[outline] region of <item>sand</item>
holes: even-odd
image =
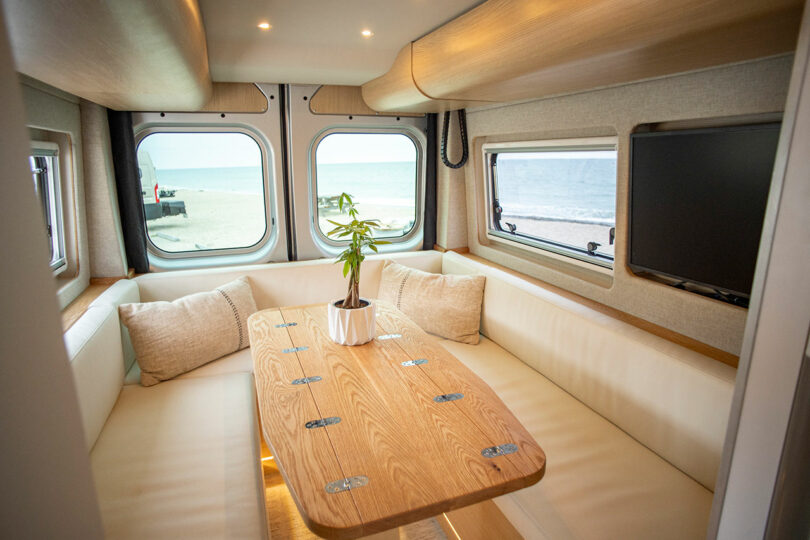
[[[174,197],[160,199],[166,201],[183,201],[186,207],[187,217],[181,215],[164,217],[146,222],[150,240],[160,249],[169,252],[180,252],[245,247],[252,246],[263,237],[265,230],[265,215],[263,197],[259,194],[255,194],[177,189]],[[382,226],[377,237],[397,237],[410,230],[414,217],[414,206],[375,204],[359,204],[360,219],[379,219]],[[344,223],[348,218],[346,214],[341,215],[337,209],[321,208],[319,214],[319,223],[324,234],[334,228],[326,219]]]
[[[249,194],[178,189],[174,197],[160,199],[167,201],[183,201],[186,207],[187,217],[181,215],[165,217],[147,222],[147,231],[152,242],[160,249],[169,252],[193,251],[252,246],[263,237],[265,230],[265,214],[262,194]]]
[[[521,218],[504,215],[501,222],[508,222],[517,226],[517,231],[542,238],[550,239],[576,247],[587,249],[587,242],[594,241],[601,244],[597,251],[613,257],[615,244],[609,245],[609,226],[571,222]]]

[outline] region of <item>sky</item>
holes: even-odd
[[[241,133],[157,133],[148,136],[142,140],[138,148],[138,153],[148,152],[156,169],[174,169],[224,167],[261,167],[261,152],[257,143],[250,137]]]
[[[317,147],[316,154],[317,163],[325,164],[334,163],[368,163],[391,162],[416,162],[416,147],[410,138],[404,135],[392,133],[383,134],[333,133],[323,138]]]
[[[155,133],[143,139],[138,148],[139,153],[148,152],[156,169],[181,169],[235,167],[261,167],[261,150],[251,137],[241,133]],[[316,155],[318,163],[371,163],[405,161],[416,162],[416,147],[409,137],[399,134],[384,134],[334,133],[323,138],[317,148]]]

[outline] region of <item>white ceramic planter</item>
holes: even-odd
[[[328,307],[329,336],[337,343],[343,345],[360,345],[371,341],[375,336],[375,327],[376,308],[374,303],[367,299],[361,298],[361,301],[369,302],[367,306],[356,309],[343,309],[336,306],[341,300],[331,301]]]

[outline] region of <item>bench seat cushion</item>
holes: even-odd
[[[267,538],[267,532],[253,376],[249,373],[235,373],[213,377],[199,377],[170,381],[149,388],[138,385],[125,385],[90,455],[106,538]]]
[[[219,359],[215,360],[183,374],[179,375],[171,380],[180,380],[190,378],[212,376],[234,373],[253,373],[253,364],[250,347],[242,350],[229,354]],[[127,373],[124,382],[125,385],[134,384],[140,384],[140,368],[136,361]]]
[[[672,539],[705,538],[713,493],[651,451],[523,362],[490,340],[482,337],[480,345],[468,345],[444,340],[441,344],[489,384],[543,448],[547,457],[546,475],[539,483],[494,500],[506,516],[525,538],[569,539],[641,538]]]

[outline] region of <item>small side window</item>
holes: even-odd
[[[521,244],[558,253],[606,267],[612,267],[614,255],[617,153],[614,139],[592,139],[585,141],[550,141],[502,147],[484,147],[488,167],[489,193],[488,231],[491,236]]]
[[[317,216],[315,222],[322,239],[332,242],[325,234],[334,227],[327,220],[341,220],[337,202],[341,193],[347,192],[358,205],[360,219],[376,219],[380,221],[381,227],[375,231],[375,236],[394,242],[407,236],[415,227],[418,216],[418,185],[419,155],[416,144],[412,138],[402,133],[382,132],[378,133],[334,132],[322,137],[314,150],[314,193],[316,200]]]
[[[29,159],[35,192],[40,202],[42,212],[49,241],[50,268],[57,274],[66,267],[64,232],[62,217],[62,202],[60,188],[60,178],[58,150],[55,144],[42,143],[41,145],[35,144]]]
[[[143,199],[147,235],[153,246],[164,253],[201,255],[211,251],[247,249],[260,243],[268,231],[265,203],[263,160],[261,147],[251,136],[240,132],[162,132],[148,135],[142,139],[137,149],[138,171]]]

